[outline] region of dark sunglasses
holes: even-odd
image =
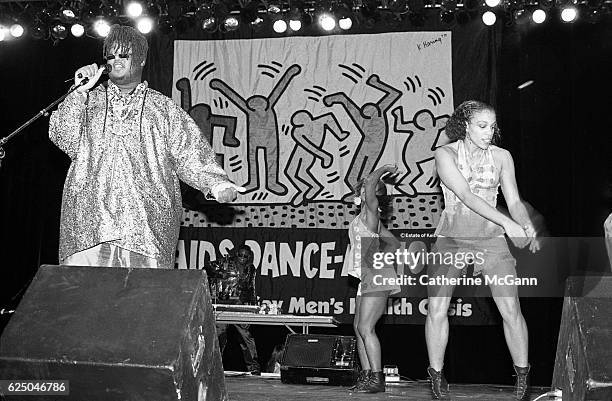
[[[118,58],[127,59],[129,59],[131,55],[131,54],[124,53],[116,55]],[[111,54],[104,57],[105,60],[108,61],[115,59],[116,56]]]

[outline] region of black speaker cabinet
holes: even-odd
[[[41,266],[0,339],[0,380],[69,380],[69,394],[53,397],[40,395],[20,396],[6,395],[7,400],[27,400],[122,401],[210,401],[227,400],[224,377],[205,271],[193,270],[138,269],[57,266]]]
[[[612,277],[569,277],[567,283],[553,377],[553,387],[562,389],[564,401],[612,400]]]
[[[351,336],[322,335],[314,334],[289,334],[285,343],[285,350],[281,362],[281,379],[282,383],[306,384],[324,384],[348,386],[355,383],[358,372],[358,366],[356,350],[356,338]]]

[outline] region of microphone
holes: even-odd
[[[106,64],[100,69],[103,69],[102,75],[107,74],[111,71],[112,71],[112,67],[110,64]],[[79,87],[85,85],[90,81],[89,77],[85,77],[85,78],[81,80],[79,84],[76,86]],[[78,78],[82,77],[82,74],[78,74],[77,77]]]
[[[104,65],[100,67],[103,71],[102,74],[109,74],[112,70],[112,65],[108,64],[104,64]],[[86,78],[77,85],[80,86],[85,85],[88,81],[89,83],[89,78]],[[79,79],[83,78],[83,76],[81,73],[77,74],[77,78]],[[71,78],[66,80],[63,82],[68,82],[72,81],[73,78]]]
[[[112,65],[110,64],[103,64],[105,65],[99,68],[104,69],[103,74],[109,74],[112,70]],[[77,76],[79,79],[83,77],[81,73],[80,72]]]

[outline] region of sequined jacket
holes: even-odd
[[[68,96],[50,118],[49,138],[72,159],[64,187],[61,212],[59,262],[70,255],[105,242],[157,259],[159,267],[173,268],[182,210],[179,179],[207,194],[213,186],[228,182],[227,175],[215,160],[215,154],[192,118],[169,98],[150,88],[145,80],[131,94],[122,94],[110,80],[107,88],[100,86],[88,93],[86,101],[77,92]]]

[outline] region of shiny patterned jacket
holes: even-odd
[[[169,98],[149,88],[147,82],[143,82],[129,94],[123,94],[110,80],[107,87],[101,85],[88,93],[87,98],[75,92],[68,96],[50,118],[49,138],[72,159],[64,187],[61,212],[59,257],[61,262],[70,255],[105,242],[157,259],[159,267],[173,268],[182,210],[179,178],[191,186],[205,193],[218,184],[229,182],[226,173],[216,162],[214,153],[192,118]]]

